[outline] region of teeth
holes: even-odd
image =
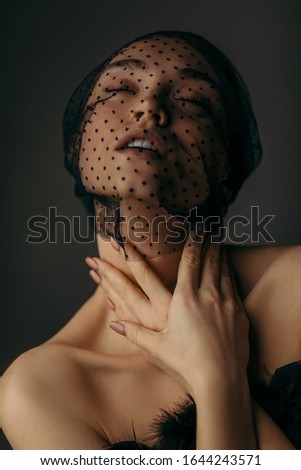
[[[127,144],[127,147],[136,148],[144,148],[155,151],[157,152],[159,150],[147,140],[141,140],[135,139],[135,140]]]

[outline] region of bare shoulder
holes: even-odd
[[[279,367],[301,359],[301,288],[301,245],[293,245],[289,246],[267,247],[236,249],[231,258],[232,264],[235,270],[235,276],[238,281],[241,294],[251,326],[250,332],[253,346],[252,358],[254,370],[263,368],[271,374]]]
[[[1,392],[0,413],[3,431],[14,449],[100,449],[105,447],[105,441],[93,426],[92,409],[90,418],[89,402],[82,398],[86,396],[85,383],[82,376],[83,370],[76,359],[76,351],[71,351],[71,347],[53,344],[46,344],[24,353],[16,359],[1,378]]]
[[[227,248],[231,264],[237,277],[242,298],[246,298],[262,277],[272,270],[275,276],[275,281],[288,268],[291,277],[295,276],[301,278],[301,245],[283,245],[279,246],[271,245],[255,247],[249,246],[228,245]]]

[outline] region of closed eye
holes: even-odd
[[[104,90],[107,93],[111,93],[116,94],[122,92],[128,93],[135,94],[135,91],[130,89],[127,87],[105,87]]]
[[[188,96],[184,97],[185,96],[180,96],[175,99],[178,101],[182,101],[191,103],[206,109],[209,111],[211,108],[210,103],[207,101],[200,99],[197,98],[192,96]]]

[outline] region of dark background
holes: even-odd
[[[249,87],[258,121],[264,150],[264,159],[255,174],[250,177],[228,215],[240,214],[250,217],[250,206],[259,205],[261,215],[276,214],[269,228],[277,244],[301,243],[301,217],[299,213],[299,195],[301,168],[300,147],[301,40],[300,25],[301,2],[297,0],[173,0],[51,1],[43,1],[16,1],[6,5],[3,17],[4,49],[1,54],[1,133],[1,187],[2,191],[1,232],[1,308],[0,375],[20,353],[43,342],[60,329],[95,289],[83,259],[88,255],[97,255],[96,244],[63,243],[63,230],[58,228],[58,243],[31,244],[26,242],[28,219],[36,214],[48,216],[48,206],[57,206],[57,212],[68,216],[85,214],[80,203],[73,195],[73,180],[63,168],[61,121],[64,106],[73,89],[89,71],[122,44],[137,36],[154,30],[167,29],[187,30],[204,35],[228,55],[241,72]],[[0,449],[9,448],[4,439],[0,443]]]

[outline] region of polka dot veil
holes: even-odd
[[[183,248],[189,228],[208,217],[222,218],[244,180],[261,160],[261,146],[250,98],[242,78],[228,59],[214,46],[200,36],[190,33],[168,31],[154,33],[138,38],[117,51],[88,75],[72,96],[66,108],[64,118],[65,165],[75,178],[75,194],[82,198],[89,211],[95,210],[97,232],[104,240],[113,236],[122,247],[125,240],[134,245],[148,259]]]

